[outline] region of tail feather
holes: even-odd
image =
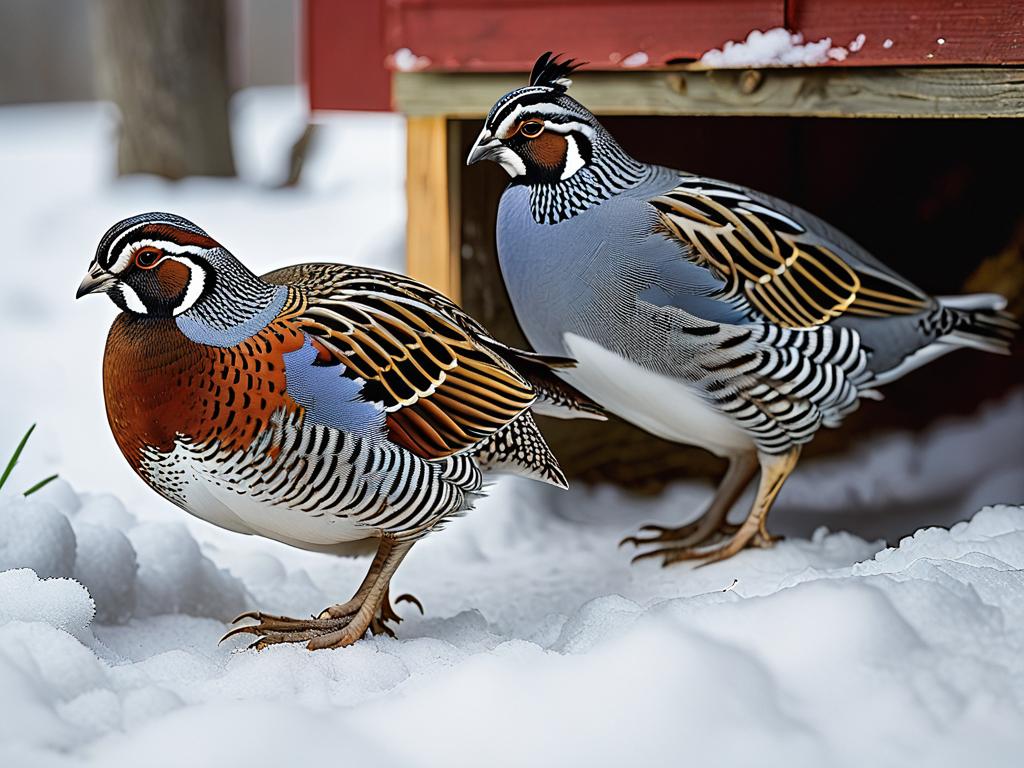
[[[570,358],[550,356],[509,347],[493,339],[482,338],[487,345],[530,382],[537,394],[537,400],[532,407],[533,413],[563,419],[579,419],[606,420],[604,409],[566,381],[559,377],[555,371],[574,368],[577,362]]]
[[[972,296],[944,298],[940,299],[942,309],[952,314],[952,329],[942,336],[939,341],[956,346],[969,347],[997,354],[1010,355],[1010,348],[1021,326],[1011,314],[1005,311],[1006,302],[1003,297],[992,294],[977,294]]]
[[[936,298],[940,305],[951,309],[970,310],[983,310],[1000,311],[1005,310],[1007,302],[1004,296],[992,293],[976,293],[972,294],[949,296],[940,296]]]
[[[508,473],[526,477],[563,488],[568,488],[568,482],[528,410],[502,429],[492,435],[471,453],[483,472]]]
[[[891,369],[877,372],[870,384],[876,387],[892,382],[944,355],[959,348],[972,348],[996,354],[1007,355],[1020,328],[1015,318],[1005,310],[1006,300],[1001,296],[994,294],[974,294],[964,296],[938,297],[939,307],[922,320],[921,328],[928,333],[932,341],[910,353]]]

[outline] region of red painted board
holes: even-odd
[[[790,26],[801,31],[808,41],[830,36],[835,45],[846,46],[860,34],[866,35],[863,48],[844,62],[847,66],[941,65],[978,64],[996,65],[1024,63],[1024,0],[856,0],[789,0],[787,19]]]
[[[552,49],[589,62],[593,68],[618,68],[626,57],[639,53],[645,54],[647,67],[697,58],[706,50],[732,38],[745,36],[748,31],[782,25],[784,0],[634,0],[502,0],[389,0],[385,35],[390,51],[407,48],[432,70],[473,71],[528,71],[539,53]]]
[[[390,110],[390,73],[386,65],[388,51],[384,39],[384,0],[305,0],[304,55],[311,109],[358,110]]]

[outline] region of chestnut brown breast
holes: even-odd
[[[131,466],[140,474],[144,448],[172,452],[177,437],[184,436],[199,446],[218,439],[225,451],[244,450],[268,424],[272,414],[282,407],[289,411],[300,408],[285,392],[284,354],[302,347],[303,337],[292,320],[276,321],[251,338],[232,348],[218,348],[195,343],[180,332],[172,318],[137,318],[124,313],[115,320],[108,336],[104,359],[103,382],[107,415],[115,440]]]

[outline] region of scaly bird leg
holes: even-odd
[[[623,539],[620,544],[632,543],[638,547],[659,544],[666,544],[633,557],[633,562],[653,557],[665,556],[678,549],[685,550],[702,543],[715,536],[725,537],[735,533],[739,529],[726,522],[727,515],[756,472],[758,466],[757,453],[749,452],[732,457],[726,472],[707,511],[693,523],[677,528],[670,528],[654,525],[647,525],[640,529],[640,533],[649,532],[649,536],[640,534]]]
[[[767,533],[766,522],[767,516],[782,486],[797,464],[800,453],[798,446],[781,455],[758,453],[758,460],[761,466],[761,474],[755,499],[748,516],[733,535],[723,542],[712,546],[700,546],[667,551],[664,556],[663,565],[689,560],[701,560],[701,566],[729,558],[748,546],[771,546],[775,539]]]
[[[312,619],[296,619],[254,612],[245,613],[235,619],[233,623],[248,618],[255,619],[257,623],[237,627],[229,631],[221,641],[241,633],[256,635],[257,639],[250,647],[261,649],[269,645],[290,642],[306,642],[310,650],[351,645],[363,636],[369,628],[375,633],[394,634],[386,622],[400,620],[390,604],[389,587],[392,576],[412,546],[413,542],[400,542],[386,535],[382,540],[365,578],[353,597],[345,603],[331,606]],[[412,602],[422,609],[418,600],[407,594],[396,599]]]
[[[348,620],[346,625],[332,632],[310,639],[307,647],[312,650],[350,645],[362,637],[371,626],[381,609],[382,602],[388,595],[391,578],[412,546],[412,542],[396,542],[392,540],[390,549],[381,565],[378,575],[368,591],[360,608]]]

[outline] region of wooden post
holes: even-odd
[[[459,174],[453,171],[452,164],[457,162],[449,136],[448,121],[444,116],[419,116],[407,118],[407,179],[406,183],[407,205],[407,267],[409,275],[440,291],[455,301],[459,301],[460,285],[458,219],[458,207],[452,204],[459,194]]]

